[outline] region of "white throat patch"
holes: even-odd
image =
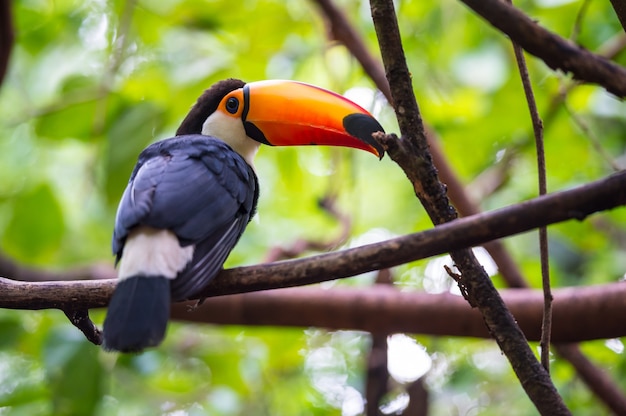
[[[225,142],[230,146],[239,154],[240,154],[249,165],[254,168],[253,160],[261,144],[247,136],[241,120],[227,115],[220,111],[216,111],[207,118],[203,125],[201,134],[218,138]]]

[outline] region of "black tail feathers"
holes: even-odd
[[[119,281],[111,298],[103,327],[103,348],[109,351],[132,352],[139,352],[148,347],[158,346],[164,338],[170,311],[171,296],[170,291],[170,279],[159,276],[135,276]]]

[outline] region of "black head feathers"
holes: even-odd
[[[243,87],[245,83],[238,79],[229,78],[225,80],[219,81],[203,92],[194,105],[177,130],[175,135],[201,134],[203,124],[210,115],[216,111],[219,104],[224,96],[230,92]]]

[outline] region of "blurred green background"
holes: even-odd
[[[94,263],[114,263],[109,246],[116,206],[140,150],[153,141],[171,136],[199,94],[217,80],[233,76],[249,81],[271,78],[294,79],[316,84],[349,96],[374,112],[388,132],[398,132],[392,111],[345,47],[328,41],[323,18],[313,1],[190,1],[21,0],[12,2],[16,39],[7,76],[0,90],[0,242],[2,253],[21,263],[56,271]],[[358,415],[364,411],[365,370],[372,337],[362,332],[172,324],[163,346],[134,357],[108,354],[87,342],[59,311],[0,311],[0,415]],[[457,1],[397,1],[404,46],[424,120],[438,132],[446,156],[485,211],[536,196],[536,166],[530,120],[509,41]],[[340,225],[317,206],[318,198],[336,193],[340,209],[353,219],[349,246],[431,227],[402,171],[386,157],[381,163],[365,151],[313,148],[263,148],[255,161],[262,189],[258,213],[226,265],[243,265],[261,262],[272,246],[287,246],[298,238],[329,240],[340,233]],[[501,353],[492,341],[420,337],[398,337],[389,347],[396,367],[412,369],[407,376],[399,373],[382,409],[385,414],[399,414],[407,405],[406,384],[422,375],[430,393],[430,414],[534,415],[535,411]],[[626,162],[626,105],[595,86],[574,86],[563,103],[558,97],[572,81],[533,58],[528,60],[540,112],[544,116],[549,190],[558,190],[600,178]],[[559,224],[549,229],[553,286],[587,285],[620,280],[626,269],[623,243],[626,220],[625,210],[613,210],[580,223]],[[552,30],[595,51],[615,40],[623,31],[608,2],[539,0],[518,2],[518,6]],[[557,360],[553,365],[553,380],[576,415],[596,415],[601,405],[575,376],[568,364]],[[393,269],[394,280],[400,288],[433,292],[449,290],[453,284],[424,260]],[[585,343],[582,350],[626,388],[623,339]],[[506,243],[531,284],[541,286],[536,233],[507,239]],[[378,52],[367,1],[337,0],[376,57]],[[333,283],[339,285],[370,285],[373,274]],[[99,325],[105,314],[93,310],[92,316]],[[494,270],[494,281],[502,288],[503,282]],[[626,58],[621,53],[615,60],[624,65]]]

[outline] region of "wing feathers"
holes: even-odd
[[[190,135],[167,139],[150,146],[142,153],[118,208],[113,241],[113,251],[119,256],[130,231],[140,225],[173,231],[182,246],[195,245],[193,259],[171,284],[173,299],[184,299],[198,292],[222,267],[224,261],[238,240],[255,210],[258,193],[256,176],[250,166],[224,142],[208,136]]]

